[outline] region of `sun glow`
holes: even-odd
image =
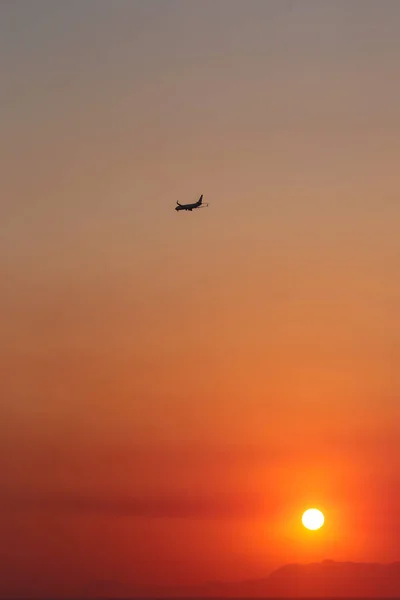
[[[312,508],[305,511],[302,516],[302,522],[305,527],[310,530],[315,530],[319,529],[323,526],[324,522],[324,517],[323,513],[319,510],[314,508]]]

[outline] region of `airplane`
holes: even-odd
[[[204,207],[208,207],[208,204],[203,204],[203,195],[201,195],[199,199],[196,203],[188,204],[180,204],[177,200],[177,204],[178,206],[174,209],[177,211],[185,210],[187,211],[191,211],[194,209]]]

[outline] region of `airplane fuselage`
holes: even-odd
[[[179,205],[174,209],[177,211],[183,210],[192,211],[193,209],[198,207],[198,205],[197,204],[194,204],[190,205]]]
[[[177,206],[175,208],[176,211],[186,210],[187,211],[192,211],[193,209],[200,208],[202,204],[203,200],[203,195],[201,195],[199,199],[196,203],[186,204],[179,204],[179,202],[177,202]]]

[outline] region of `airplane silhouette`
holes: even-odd
[[[197,208],[206,207],[209,205],[207,204],[203,204],[203,195],[201,195],[199,199],[196,203],[188,204],[180,204],[177,200],[177,204],[178,206],[174,209],[177,211],[183,210],[190,211]]]

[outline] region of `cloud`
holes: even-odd
[[[29,512],[76,514],[100,514],[121,517],[166,518],[223,518],[256,516],[265,513],[266,508],[265,497],[228,495],[211,495],[206,497],[177,495],[166,495],[143,497],[88,495],[57,493],[50,493],[34,495],[30,493],[14,495],[3,493],[0,499],[0,506],[3,510]]]

